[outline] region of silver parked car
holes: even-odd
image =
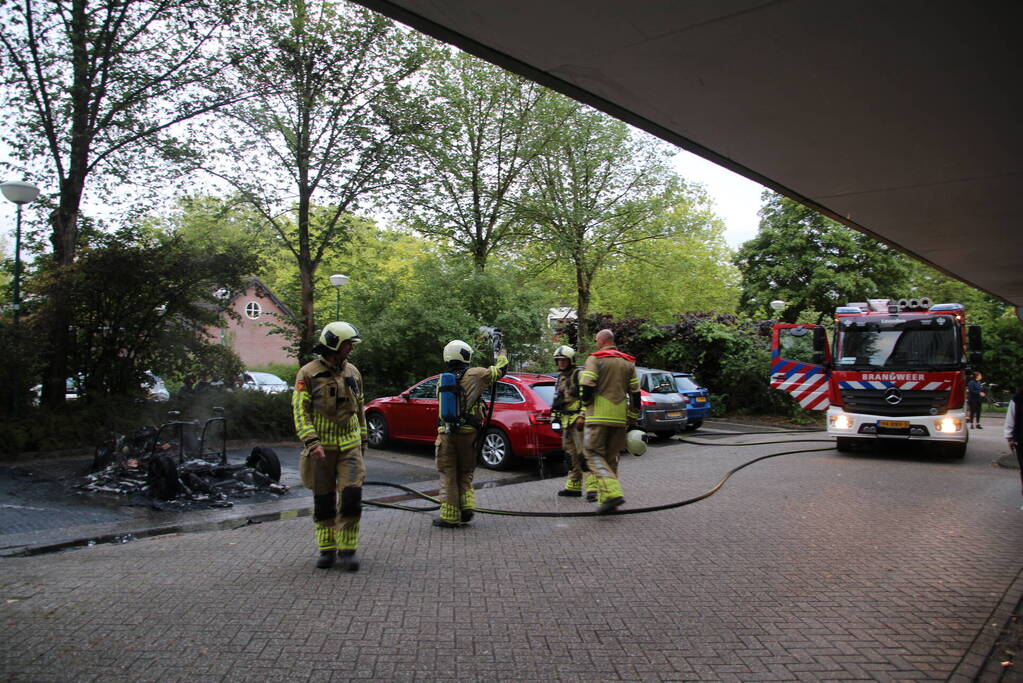
[[[639,420],[640,428],[659,437],[666,437],[685,429],[687,422],[686,398],[678,393],[676,383],[671,373],[667,371],[637,367],[641,390],[642,407]]]
[[[288,384],[281,378],[271,373],[261,372],[246,371],[242,373],[242,389],[261,391],[265,393],[272,394],[287,392],[290,388]]]

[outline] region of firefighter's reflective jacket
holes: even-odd
[[[552,411],[560,416],[561,423],[566,427],[571,426],[582,414],[582,405],[579,394],[579,382],[581,369],[576,366],[570,364],[566,369],[560,372],[556,381],[554,397],[552,405]]]
[[[458,432],[472,432],[481,424],[485,416],[483,402],[480,400],[484,391],[490,387],[505,373],[508,361],[505,351],[501,350],[493,365],[489,367],[470,367],[466,369],[459,380],[463,413],[468,419],[459,427]],[[438,432],[443,434],[446,430],[446,425],[438,419]]]
[[[363,408],[364,398],[361,374],[355,366],[345,360],[340,368],[332,366],[322,359],[317,359],[305,365],[298,371],[292,403],[297,436],[308,446],[319,444],[344,450],[357,445],[366,439],[367,431]]]
[[[593,387],[593,400],[585,406],[586,410],[585,417],[587,425],[627,426],[629,416],[629,393],[639,394],[640,387],[633,357],[618,350],[612,346],[592,353],[588,356],[580,376],[580,385]]]

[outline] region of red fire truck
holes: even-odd
[[[964,411],[966,375],[970,364],[977,364],[982,346],[979,326],[966,326],[964,306],[954,303],[932,305],[928,298],[902,300],[875,299],[836,308],[832,345],[823,327],[806,324],[776,324],[772,336],[771,387],[790,393],[806,410],[827,410],[827,431],[837,439],[837,450],[846,451],[881,440],[928,441],[952,457],[965,457],[968,436]]]

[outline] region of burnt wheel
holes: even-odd
[[[495,428],[489,428],[483,436],[483,441],[480,455],[481,463],[485,468],[496,470],[507,470],[512,466],[513,456],[510,441],[502,430]]]
[[[96,472],[105,468],[112,464],[115,458],[114,450],[108,446],[100,446],[95,449],[93,462],[90,472]]]
[[[176,464],[171,456],[163,455],[156,455],[150,460],[147,471],[147,483],[150,495],[160,500],[170,500],[176,497],[179,491],[180,487]]]
[[[260,473],[268,477],[274,482],[279,482],[281,475],[281,467],[279,459],[274,450],[268,447],[262,446],[256,446],[246,460],[246,465]]]
[[[367,426],[367,436],[368,444],[374,448],[382,448],[389,442],[389,430],[387,422],[383,415],[374,411],[366,416]]]

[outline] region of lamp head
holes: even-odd
[[[332,285],[339,288],[344,285],[349,281],[349,277],[345,275],[341,274],[335,274],[328,277]]]
[[[0,184],[0,191],[7,200],[19,205],[34,201],[39,196],[39,188],[30,183],[21,181],[9,181]]]

